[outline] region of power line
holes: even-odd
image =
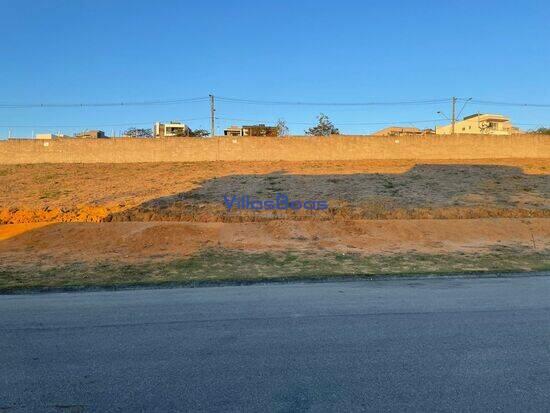
[[[440,99],[419,100],[401,101],[381,101],[359,102],[316,102],[294,101],[278,101],[256,100],[221,97],[216,96],[217,100],[230,103],[237,103],[261,105],[284,105],[307,106],[385,106],[408,105],[415,105],[438,104],[449,102],[450,98]]]
[[[504,106],[527,107],[542,107],[540,108],[550,107],[550,104],[542,103],[529,103],[511,102],[495,101],[483,100],[471,99],[470,102],[474,104],[488,105],[499,106]],[[457,100],[468,101],[465,99],[459,99]]]
[[[550,104],[542,103],[526,103],[503,101],[496,101],[467,98],[457,98],[387,101],[339,102],[286,101],[282,100],[266,100],[244,99],[228,97],[216,97],[217,100],[230,104],[286,106],[319,106],[348,107],[340,111],[353,111],[352,107],[395,106],[437,105],[460,101],[465,103],[459,113],[460,114],[468,102],[472,104],[515,107],[549,108]],[[133,101],[111,102],[61,103],[29,103],[25,104],[11,103],[0,103],[0,109],[37,108],[119,107],[138,106],[173,105],[179,104],[211,101],[211,116],[197,117],[182,120],[185,122],[210,119],[212,128],[215,119],[230,121],[235,121],[265,123],[272,123],[276,121],[224,117],[215,117],[213,109],[213,96],[204,96],[202,97]],[[0,125],[4,128],[85,128],[91,125],[105,127],[150,125],[154,122],[103,123],[91,122],[87,124],[35,125],[16,124],[12,125]],[[402,125],[421,123],[430,123],[441,122],[441,119],[423,119],[419,120],[380,122],[338,122],[338,125],[347,126]],[[290,125],[311,125],[313,121],[297,121],[295,122],[286,122]],[[521,123],[513,122],[518,125],[533,126],[541,125],[544,123]]]
[[[148,122],[109,123],[97,123],[91,122],[88,124],[61,124],[53,125],[49,124],[45,125],[36,124],[20,125],[22,124],[10,125],[0,124],[0,127],[5,128],[60,128],[64,127],[69,128],[83,128],[91,126],[103,126],[107,127],[128,126],[133,126],[152,125],[154,121]],[[356,125],[358,126],[403,124],[426,123],[440,122],[444,119],[430,119],[426,120],[393,121],[377,122],[335,122],[336,125],[351,126]],[[267,123],[276,123],[276,120],[255,119],[222,117],[216,117],[217,120],[250,122]],[[542,126],[550,123],[550,121],[543,122],[531,123],[514,122],[515,125],[528,126]],[[306,122],[302,121],[300,122],[286,122],[287,124],[296,125],[312,125],[315,121]],[[182,121],[186,122],[198,120],[203,120],[210,119],[209,116],[184,119]]]
[[[347,102],[334,102],[326,101],[322,102],[312,101],[257,100],[215,96],[217,100],[229,103],[236,103],[256,105],[277,105],[300,106],[392,106],[429,105],[446,103],[451,102],[451,98],[415,100],[381,101]],[[185,103],[202,102],[209,100],[209,96],[204,96],[200,97],[135,101],[105,102],[79,102],[56,103],[52,102],[38,103],[0,103],[0,108],[66,108],[89,107],[143,106],[166,105],[172,105]],[[533,103],[502,101],[497,101],[477,99],[456,98],[457,101],[468,102],[485,105],[506,106],[531,107],[550,107],[549,103]]]
[[[422,123],[429,123],[438,122],[442,119],[430,119],[428,120],[422,120],[400,121],[374,122],[333,122],[338,126],[342,125],[349,126],[355,125],[359,126],[378,125],[403,124]],[[269,120],[249,119],[237,118],[219,117],[215,118],[219,120],[238,121],[252,122],[267,123],[274,123],[277,121]],[[287,124],[304,125],[312,125],[315,121],[311,121],[307,122],[286,122]]]
[[[119,126],[131,126],[152,125],[155,121],[149,122],[139,122],[117,123],[99,123],[91,122],[88,124],[81,124],[77,125],[73,124],[55,125],[38,125],[34,124],[24,125],[8,125],[0,124],[0,127],[9,128],[40,128],[38,127],[47,128],[59,128],[63,127],[72,128],[84,128],[89,126],[93,124],[95,126],[108,126],[112,127]],[[187,122],[196,120],[200,120],[209,119],[209,117],[198,117],[194,118],[183,119],[182,121]]]
[[[184,103],[199,102],[206,101],[209,97],[198,97],[194,98],[179,99],[163,100],[135,101],[111,102],[80,103],[31,103],[27,104],[7,103],[0,103],[0,108],[61,108],[84,107],[105,107],[128,106],[142,106],[165,105],[170,105]]]

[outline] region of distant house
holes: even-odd
[[[510,121],[509,118],[499,114],[474,114],[465,117],[460,121],[456,121],[455,124],[454,133],[459,134],[480,134],[503,135],[510,135],[520,133],[519,129],[513,126]],[[439,127],[436,127],[436,134],[440,134],[443,135],[452,133],[452,124],[451,124]]]
[[[236,126],[230,126],[224,130],[224,135],[227,136],[243,136],[243,134],[242,127]]]
[[[96,139],[100,139],[107,138],[104,131],[98,130],[88,130],[90,131],[86,131],[75,134],[75,138]]]
[[[263,124],[258,124],[260,125],[255,125],[243,126],[243,136],[278,136],[278,128],[273,126],[267,126]]]
[[[169,123],[163,123],[157,122],[154,124],[153,133],[153,138],[176,137],[183,137],[190,136],[191,130],[188,126],[183,123],[177,121],[173,121]]]
[[[35,139],[46,140],[56,139],[65,138],[70,138],[70,136],[62,134],[41,133],[40,133],[35,135]]]
[[[241,127],[237,126],[232,126],[224,130],[224,135],[227,136],[278,136],[278,128],[274,126],[267,126],[263,124],[259,124],[257,125],[246,125]]]
[[[420,135],[424,133],[419,128],[413,127],[409,127],[391,126],[380,130],[372,134],[376,136],[390,136],[413,135]]]
[[[57,135],[49,133],[39,133],[35,135],[35,139],[44,140],[49,140],[57,138]]]

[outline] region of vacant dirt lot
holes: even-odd
[[[481,271],[550,270],[550,159],[511,159],[507,160],[437,161],[420,164],[414,161],[201,163],[17,165],[0,167],[0,233],[0,291],[28,287],[42,287],[265,279],[333,275]],[[293,200],[327,200],[330,208],[324,211],[228,211],[223,202],[224,195],[247,195],[261,199],[273,199],[278,192]]]
[[[81,164],[56,164],[0,166],[0,223],[115,221],[164,221],[237,222],[270,219],[363,219],[526,217],[550,217],[550,159],[514,159],[508,160],[440,161],[418,164],[414,161],[314,162],[306,163],[275,162],[235,163]],[[277,193],[285,193],[291,198],[329,200],[330,210],[324,213],[304,213],[228,212],[223,204],[223,195],[248,195],[263,198],[273,197]]]

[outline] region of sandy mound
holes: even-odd
[[[121,262],[138,262],[154,260],[168,260],[186,257],[204,248],[223,248],[249,251],[281,251],[285,250],[354,252],[367,254],[412,252],[435,253],[458,252],[478,252],[498,246],[525,247],[541,250],[550,248],[550,219],[474,219],[470,220],[389,220],[385,221],[367,220],[339,222],[293,221],[273,221],[257,223],[193,223],[169,222],[74,223],[38,224],[17,224],[0,226],[0,263],[8,266],[42,264],[53,265],[75,262],[98,262],[115,260]]]

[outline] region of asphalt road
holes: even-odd
[[[418,279],[265,285],[4,296],[0,296],[0,412],[39,411],[63,412],[114,411],[363,411],[547,411],[550,407],[550,276],[484,279]]]

